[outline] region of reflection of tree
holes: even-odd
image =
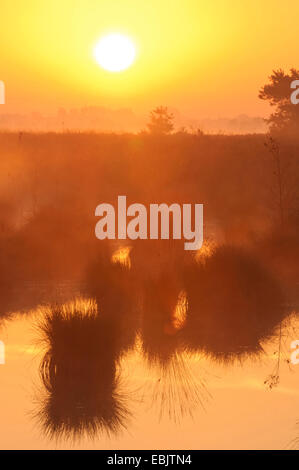
[[[90,436],[95,436],[98,432],[105,431],[114,433],[126,425],[128,414],[126,406],[126,400],[119,390],[119,379],[117,371],[117,355],[113,333],[108,324],[97,312],[96,303],[77,302],[72,304],[53,308],[47,312],[40,326],[44,341],[47,349],[40,367],[40,373],[45,389],[45,395],[39,415],[40,420],[46,433],[51,437],[78,438],[86,433]]]
[[[279,146],[277,142],[270,136],[268,141],[265,144],[269,151],[272,157],[273,163],[273,172],[275,179],[275,183],[274,196],[277,203],[279,216],[281,227],[283,227],[285,218],[285,184],[282,166],[281,154]]]
[[[142,312],[141,331],[143,353],[149,362],[164,364],[167,364],[175,353],[178,346],[178,336],[173,324],[173,313],[175,309],[179,293],[179,286],[175,285],[175,281],[170,274],[165,276],[161,275],[161,277],[155,281],[149,281],[144,287],[143,308]]]

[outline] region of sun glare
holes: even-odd
[[[134,45],[132,41],[127,37],[120,34],[116,33],[114,34],[110,34],[100,39],[96,45],[94,49],[94,55],[95,59],[100,66],[106,70],[112,72],[119,72],[124,70],[131,66],[134,61],[136,54],[136,50]]]

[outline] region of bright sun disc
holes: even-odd
[[[95,47],[94,52],[94,56],[98,64],[103,68],[108,71],[113,72],[119,72],[128,68],[133,62],[136,56],[136,52],[135,47],[132,41],[127,37],[120,34],[111,34],[106,36],[99,40]]]

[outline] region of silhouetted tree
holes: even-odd
[[[299,78],[299,70],[292,68],[288,74],[283,71],[282,69],[274,70],[272,74],[269,78],[270,82],[261,88],[259,94],[259,98],[263,100],[269,101],[271,106],[275,107],[275,112],[271,114],[267,121],[270,126],[270,130],[273,132],[277,131],[282,132],[288,131],[293,133],[299,130],[299,105],[292,104],[291,99],[292,90],[291,83]]]
[[[168,108],[163,106],[159,106],[154,109],[150,114],[150,120],[147,126],[149,130],[152,134],[157,134],[159,135],[164,134],[168,134],[172,132],[174,128],[174,124],[173,122],[174,118],[173,114],[169,112]]]

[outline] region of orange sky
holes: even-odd
[[[53,112],[60,107],[105,106],[113,108],[128,107],[137,112],[146,112],[154,106],[162,104],[178,109],[189,116],[210,117],[231,117],[241,113],[252,115],[263,115],[269,112],[269,106],[257,99],[258,90],[265,82],[272,69],[280,67],[287,69],[298,66],[297,38],[299,5],[297,0],[282,1],[278,0],[214,0],[210,2],[199,0],[154,0],[148,1],[124,0],[1,0],[1,17],[0,40],[1,53],[0,78],[6,85],[6,105],[1,107],[1,112],[24,112],[30,111]],[[118,32],[126,34],[134,40],[138,50],[137,60],[131,68],[121,73],[114,74],[104,71],[95,63],[92,52],[95,42],[107,32]]]

